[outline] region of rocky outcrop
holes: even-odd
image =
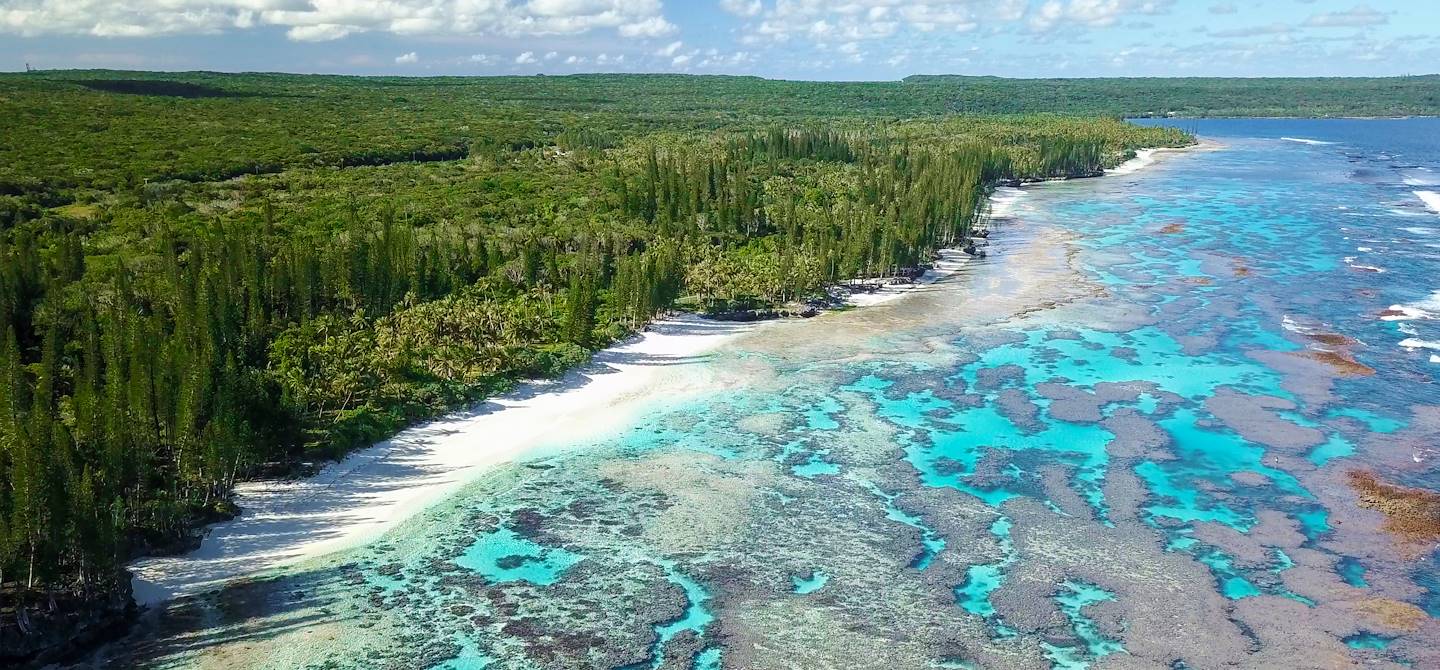
[[[1105,173],[1103,169],[1088,171],[1079,171],[1061,176],[1037,178],[1031,177],[1020,179],[1003,179],[996,182],[996,186],[1007,187],[1020,187],[1024,185],[1054,181],[1061,181],[1073,179],[1093,178],[1103,176]]]
[[[32,593],[26,596],[27,607],[16,610],[17,593],[0,590],[0,667],[39,667],[54,663],[74,660],[105,642],[123,635],[134,621],[138,611],[132,592],[130,574],[126,572],[116,577],[114,588],[103,589],[105,595],[85,597],[78,594],[56,594]],[[198,548],[210,524],[234,518],[238,511],[230,500],[220,500],[207,507],[194,511],[187,521],[165,532],[136,533],[127,538],[128,556],[180,555]]]
[[[1440,539],[1440,492],[1397,485],[1382,480],[1374,473],[1361,470],[1348,473],[1348,482],[1357,494],[1359,507],[1380,511],[1385,517],[1384,529],[1395,539],[1403,555],[1412,558],[1421,557],[1433,549],[1436,541]]]
[[[809,318],[819,314],[819,309],[814,306],[806,306],[798,309],[762,309],[736,310],[707,314],[708,318],[719,321],[736,322],[752,322],[795,317]]]
[[[75,596],[38,596],[39,600],[20,610],[0,610],[0,667],[36,667],[75,659],[108,640],[124,633],[135,618],[137,609],[132,597],[129,579],[127,574],[118,587],[110,590],[105,597],[86,599]]]

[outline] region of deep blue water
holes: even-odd
[[[1280,147],[1276,170],[1266,170],[1256,177],[1296,188],[1295,197],[1316,197],[1318,206],[1299,209],[1307,218],[1341,234],[1325,244],[1351,267],[1382,269],[1382,277],[1342,276],[1343,284],[1356,291],[1375,292],[1381,302],[1415,308],[1430,316],[1412,319],[1401,317],[1362,330],[1387,341],[1416,340],[1412,358],[1440,362],[1440,347],[1428,348],[1440,339],[1440,272],[1440,213],[1426,206],[1416,192],[1440,192],[1440,118],[1395,119],[1139,119],[1137,124],[1173,126],[1243,149]],[[1423,366],[1405,367],[1434,380],[1440,368]],[[1322,201],[1335,210],[1328,215],[1315,211]],[[1299,173],[1292,175],[1281,174],[1288,169]]]
[[[765,327],[700,365],[676,366],[675,375],[710,375],[714,390],[684,397],[658,391],[649,411],[630,426],[495,472],[371,545],[184,605],[129,653],[144,666],[477,668],[844,668],[1331,667],[1440,667],[1440,573],[1433,546],[1390,533],[1350,485],[1350,472],[1368,471],[1388,482],[1440,490],[1440,320],[1440,219],[1413,192],[1429,190],[1440,165],[1440,121],[1396,121],[1170,121],[1213,142],[1129,175],[1030,187],[995,224],[990,257],[929,289],[887,305]]]
[[[1440,117],[1387,119],[1268,119],[1234,118],[1180,119],[1131,119],[1136,125],[1176,127],[1201,137],[1216,139],[1234,138],[1255,139],[1308,139],[1331,142],[1343,145],[1342,149],[1357,150],[1372,155],[1383,154],[1402,158],[1408,156],[1410,160],[1401,164],[1434,168],[1440,160]]]

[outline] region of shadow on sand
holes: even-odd
[[[68,667],[83,668],[190,667],[206,652],[230,645],[238,653],[279,637],[318,627],[337,625],[359,616],[359,612],[340,613],[336,598],[330,594],[339,589],[353,588],[359,574],[343,567],[307,572],[269,579],[245,580],[234,582],[215,592],[180,598],[147,611],[129,635],[100,649],[92,658]],[[220,668],[233,665],[222,657],[212,659]]]

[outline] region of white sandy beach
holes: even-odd
[[[972,258],[958,248],[948,248],[937,251],[938,258],[930,268],[914,282],[899,284],[888,284],[873,292],[852,294],[846,298],[847,304],[859,307],[871,306],[886,303],[903,296],[916,289],[935,282],[956,273]],[[999,187],[989,197],[990,219],[1003,219],[1011,216],[1017,202],[1026,195],[1024,188],[1012,187]],[[1154,159],[1147,153],[1143,158],[1138,156],[1120,167],[1139,162],[1138,166],[1130,168],[1127,173],[1153,163]]]
[[[1141,149],[1136,152],[1136,157],[1131,159],[1112,169],[1106,171],[1106,175],[1119,176],[1133,173],[1150,165],[1156,160],[1155,156],[1159,149]]]
[[[1221,147],[1216,142],[1201,140],[1198,144],[1187,147],[1174,148],[1164,147],[1137,150],[1135,157],[1116,167],[1105,172],[1105,176],[1122,176],[1137,172],[1157,162],[1164,155],[1201,149],[1212,150]]]
[[[130,565],[135,599],[144,606],[214,589],[230,580],[353,547],[373,539],[470,482],[488,468],[520,458],[537,448],[595,436],[630,422],[642,402],[662,390],[668,398],[708,388],[708,378],[694,373],[709,353],[764,324],[724,322],[684,314],[652,324],[646,332],[596,354],[592,363],[556,382],[528,382],[477,407],[407,429],[392,439],[358,451],[305,480],[245,482],[236,487],[235,503],[243,512],[236,519],[211,526],[198,550],[181,556],[144,558]],[[887,302],[956,272],[970,257],[958,250],[939,251],[941,259],[915,283],[885,286],[875,292],[850,295],[849,303],[861,307]]]
[[[958,249],[943,249],[938,252],[939,257],[934,263],[932,268],[925,271],[923,275],[911,283],[885,284],[873,292],[854,293],[846,297],[846,302],[853,306],[862,307],[878,305],[897,299],[916,289],[958,272],[970,259],[969,255]]]
[[[349,548],[373,539],[474,480],[488,468],[520,458],[538,448],[601,434],[629,423],[646,399],[661,391],[668,397],[704,390],[710,378],[698,372],[708,353],[765,324],[719,322],[685,315],[652,324],[648,331],[597,354],[591,364],[555,382],[532,382],[477,407],[408,429],[394,438],[357,452],[306,480],[247,482],[237,487],[235,502],[242,512],[236,519],[212,526],[198,550],[182,556],[144,558],[130,565],[136,601],[144,605],[158,604],[175,597],[215,590],[229,581]],[[958,249],[945,249],[934,267],[914,283],[885,286],[875,292],[850,295],[849,302],[858,307],[890,302],[960,270],[970,257]],[[992,201],[992,217],[1007,216],[1023,189],[1000,189]],[[1157,151],[1148,149],[1108,174],[1128,174],[1154,163]]]
[[[183,556],[145,558],[131,565],[136,600],[145,605],[221,587],[228,580],[351,547],[376,537],[473,480],[487,468],[516,459],[536,447],[600,434],[629,422],[642,400],[662,384],[668,397],[705,388],[707,378],[693,373],[706,354],[758,324],[724,323],[684,315],[652,324],[648,331],[597,354],[591,364],[555,382],[533,382],[467,410],[405,430],[392,439],[354,453],[306,480],[247,482],[237,487],[235,501],[243,512],[236,519],[212,526],[199,549]]]

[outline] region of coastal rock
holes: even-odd
[[[770,320],[788,317],[792,314],[786,310],[761,309],[753,310],[734,310],[709,314],[708,318],[719,321],[734,322],[752,322]]]
[[[6,611],[0,619],[0,667],[41,667],[49,664],[71,660],[102,643],[123,634],[134,620],[138,610],[132,597],[128,576],[103,599],[86,599],[58,596],[33,605],[20,616]]]

